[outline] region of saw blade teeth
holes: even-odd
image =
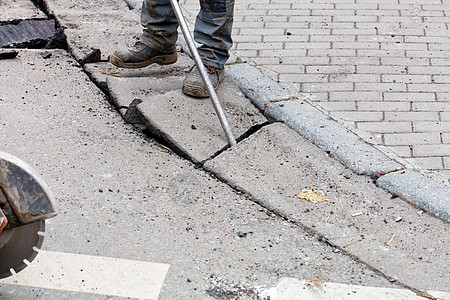
[[[43,233],[45,229],[45,222],[43,219],[42,221],[21,226],[10,229],[6,232],[2,232],[2,236],[0,236],[0,242],[2,237],[6,240],[7,236],[9,238],[0,249],[0,278],[8,277],[19,272],[28,266],[35,258],[39,252],[38,250],[42,245],[44,238]]]

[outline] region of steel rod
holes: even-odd
[[[198,52],[192,36],[190,32],[187,24],[181,10],[179,3],[175,0],[170,0],[172,7],[177,18],[183,35],[185,39],[189,49],[192,55],[200,75],[206,87],[211,100],[215,110],[228,141],[228,145],[232,146],[236,144],[236,141],[231,130],[228,122],[219,100],[205,68]]]

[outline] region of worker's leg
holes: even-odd
[[[207,68],[212,83],[216,90],[223,77],[223,68],[229,57],[229,50],[232,45],[232,40],[231,36],[233,19],[234,0],[200,0],[201,10],[197,17],[194,32],[195,41],[201,44],[198,50],[204,64]],[[197,69],[195,68],[187,76],[183,85],[183,92],[194,97],[207,97],[208,95],[206,87],[203,83]]]
[[[229,56],[228,52],[232,45],[232,40],[231,36],[233,19],[234,0],[200,0],[201,10],[197,17],[194,32],[194,39],[202,45],[199,48],[199,53],[203,60],[204,64],[218,68],[223,68]]]
[[[177,61],[177,55],[175,45],[177,38],[177,31],[178,23],[174,14],[169,0],[144,0],[141,15],[141,23],[144,28],[140,40],[133,46],[125,50],[119,51],[115,51],[110,57],[110,62],[117,66],[128,68],[139,68],[147,66],[153,63],[164,64],[171,64]]]
[[[177,33],[178,23],[169,0],[145,0],[143,3],[141,15],[141,24],[144,28],[141,38],[142,43],[143,43],[158,51],[165,52],[171,52],[175,51],[175,44],[177,40]]]

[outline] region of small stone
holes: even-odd
[[[42,58],[47,59],[51,57],[52,55],[53,54],[49,52],[45,52],[41,54]]]
[[[246,237],[247,233],[240,231],[238,231],[237,234],[239,237]]]

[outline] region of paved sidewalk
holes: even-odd
[[[448,0],[419,1],[409,0],[263,0],[256,1],[238,0],[235,9],[234,38],[234,52],[244,60],[255,64],[261,71],[287,88],[300,99],[305,99],[390,156],[423,169],[442,174],[446,181],[450,176],[450,42],[450,5]],[[198,9],[198,0],[184,0],[183,6],[191,15],[189,20],[193,21]]]
[[[449,220],[449,204],[450,169],[446,166],[450,155],[449,141],[450,125],[446,118],[450,110],[447,88],[449,69],[445,55],[449,45],[445,4],[425,5],[376,3],[377,0],[367,0],[368,3],[353,3],[360,0],[340,0],[336,3],[325,0],[298,1],[294,4],[275,0],[269,0],[256,4],[237,2],[234,32],[234,53],[257,67],[266,77],[248,64],[235,64],[236,56],[230,59],[227,73],[257,108],[271,121],[283,122],[357,174],[378,178],[377,185],[444,219]],[[182,5],[187,19],[193,24],[199,8],[198,0],[183,0]],[[125,0],[129,9],[138,15],[142,0]],[[176,135],[170,134],[170,142],[184,153],[184,145],[176,145],[171,139]],[[188,154],[195,161],[202,157],[207,151],[199,156]],[[428,15],[442,15],[438,19]],[[439,162],[431,166],[430,161]],[[434,65],[426,66],[423,61]],[[158,131],[167,132],[158,127]],[[327,116],[339,122],[332,121]]]

